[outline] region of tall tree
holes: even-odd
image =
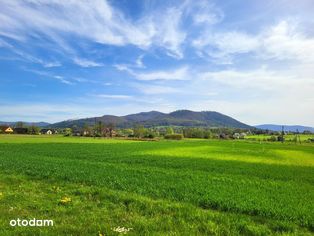
[[[21,121],[20,121],[16,123],[15,126],[17,128],[23,128],[24,127],[24,123]]]

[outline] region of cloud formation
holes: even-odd
[[[213,32],[205,32],[197,39],[193,40],[193,46],[199,50],[202,53],[210,57],[215,58],[219,61],[232,63],[232,58],[236,55],[248,53],[253,53],[258,57],[265,60],[273,59],[276,60],[297,60],[303,62],[314,62],[314,37],[307,37],[305,33],[299,28],[297,24],[283,20],[276,24],[265,29],[258,34],[254,35],[239,31]]]
[[[64,103],[76,102],[78,108],[70,111],[75,114],[81,107],[78,96],[87,97],[84,106],[95,106],[92,110],[84,109],[89,115],[105,104],[117,112],[125,111],[127,114],[131,108],[167,111],[181,108],[222,111],[250,124],[267,119],[270,111],[277,121],[283,115],[293,117],[290,121],[297,120],[294,111],[298,111],[304,122],[312,122],[313,85],[314,73],[314,26],[312,18],[313,5],[302,0],[295,8],[289,1],[279,1],[265,0],[262,5],[258,0],[246,2],[228,0],[224,1],[201,0],[167,1],[141,1],[133,5],[129,2],[98,0],[85,1],[37,0],[14,1],[0,0],[0,84],[8,88],[14,83],[14,91],[3,89],[0,95],[0,100],[8,104],[12,101],[19,102],[14,94],[18,93],[31,103],[28,93],[43,96],[38,91],[47,91],[43,100],[55,108],[55,91]],[[36,90],[31,88],[26,92],[25,87],[18,89],[21,84],[35,84]],[[124,109],[115,108],[116,103],[124,104]],[[284,107],[285,103],[292,107],[288,112]],[[277,108],[273,108],[270,104],[275,104]]]

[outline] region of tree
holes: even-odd
[[[99,121],[95,124],[94,129],[94,136],[99,137],[101,137],[103,133],[103,130],[104,126],[102,122],[103,121]]]
[[[65,128],[64,132],[64,136],[70,136],[72,133],[72,129],[70,128]]]
[[[172,127],[167,127],[166,132],[166,134],[174,134],[174,131]]]
[[[145,134],[146,130],[142,125],[137,125],[139,126],[135,126],[134,129],[134,137],[141,138],[143,138]]]
[[[85,123],[83,127],[83,135],[86,136],[90,136],[92,132],[90,131],[92,131],[90,127],[89,127],[87,123]]]
[[[157,133],[152,129],[146,129],[145,132],[144,137],[146,138],[150,138],[151,139],[156,137],[157,135]]]
[[[39,127],[36,126],[32,124],[32,125],[28,127],[28,133],[31,134],[39,134],[39,129],[40,131]]]
[[[24,127],[24,123],[20,121],[16,123],[15,126],[17,128],[23,128]]]
[[[115,128],[115,124],[111,122],[112,123],[110,123],[106,125],[108,133],[108,134],[111,138],[113,135],[113,133]]]
[[[203,137],[206,139],[210,139],[212,136],[212,132],[208,129],[206,130],[204,130]]]

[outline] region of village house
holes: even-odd
[[[73,127],[72,130],[72,136],[82,136],[84,132],[83,131],[82,129],[77,127]]]
[[[13,129],[9,126],[0,126],[0,133],[4,133],[8,134],[13,133]]]
[[[41,129],[40,132],[40,134],[47,134],[48,135],[57,134],[57,131],[53,129]]]

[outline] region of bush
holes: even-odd
[[[183,139],[183,135],[181,134],[167,134],[163,137],[165,137],[165,139],[178,140],[179,140]]]
[[[277,141],[277,137],[273,135],[274,136],[272,136],[266,140],[274,142]]]

